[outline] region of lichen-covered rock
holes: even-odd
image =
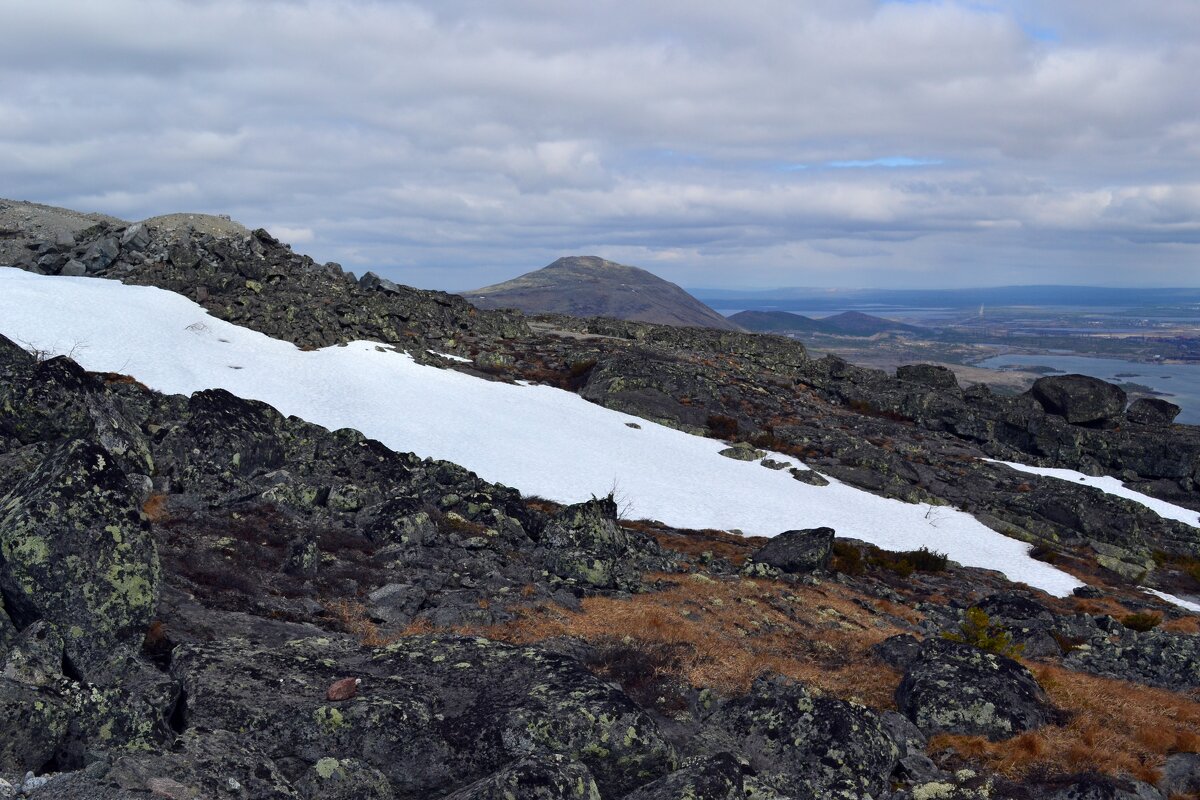
[[[53,623],[64,637],[66,654],[75,669],[89,681],[102,682],[130,649],[139,645],[155,610],[160,574],[156,547],[143,521],[126,477],[103,448],[80,440],[59,446],[38,469],[0,498],[0,585],[8,601],[8,612],[21,627],[43,619]]]
[[[1139,633],[1119,626],[1110,630],[1093,628],[1083,646],[1074,648],[1064,659],[1064,663],[1071,668],[1125,680],[1134,680],[1155,686],[1178,690],[1200,687],[1200,637],[1155,629]]]
[[[31,795],[39,800],[144,800],[148,797],[195,799],[234,797],[246,800],[314,800],[328,796],[319,793],[301,794],[276,763],[237,735],[225,730],[189,730],[176,738],[170,748],[151,752],[139,749],[96,760],[85,768],[59,776]]]
[[[865,707],[812,693],[805,686],[778,676],[764,676],[756,680],[747,696],[730,701],[718,709],[713,721],[725,730],[754,767],[758,781],[783,796],[804,800],[877,796],[888,786],[888,779],[896,765],[899,752],[878,715]]]
[[[374,652],[343,640],[305,639],[272,649],[248,647],[244,642],[180,646],[171,667],[187,692],[187,725],[196,727],[242,731],[242,738],[276,761],[314,766],[324,758],[358,759],[386,776],[397,798],[435,797],[455,791],[525,758],[557,755],[586,765],[604,795],[617,797],[671,770],[676,754],[652,720],[619,691],[595,678],[574,660],[533,648],[516,648],[482,639],[416,635]],[[349,674],[363,679],[358,696],[343,703],[328,703],[324,694],[332,681]]]
[[[1120,415],[1124,409],[1127,398],[1125,392],[1118,386],[1094,377],[1078,374],[1039,377],[1030,391],[1047,412],[1063,416],[1069,424],[1081,424],[1103,421]]]
[[[1058,713],[1028,670],[1015,661],[974,647],[937,638],[924,640],[917,657],[910,663],[896,694],[897,707],[926,734],[949,733],[985,736],[993,740],[1001,740],[1057,720]]]
[[[668,571],[672,569],[671,561],[652,540],[627,531],[617,524],[617,505],[611,496],[566,507],[547,523],[538,543],[547,550],[547,559],[552,570],[557,574],[588,587],[606,589],[632,589],[641,585],[643,574],[648,571]]]
[[[8,773],[22,775],[29,771],[40,771],[50,760],[66,736],[70,721],[70,710],[67,701],[57,695],[0,675],[0,742],[0,774]]]
[[[944,366],[929,364],[900,365],[896,371],[896,378],[901,381],[911,382],[938,389],[954,391],[959,389],[957,378],[952,370]]]
[[[1182,410],[1180,406],[1160,398],[1140,398],[1131,403],[1125,414],[1127,419],[1131,422],[1142,425],[1160,427],[1170,426]]]
[[[702,757],[672,773],[627,795],[623,800],[744,800],[747,795],[744,787],[742,763],[731,753],[718,753],[709,757]]]
[[[786,531],[774,537],[764,546],[751,555],[751,559],[756,562],[763,563],[787,573],[797,573],[810,572],[826,568],[830,560],[835,532],[832,528],[820,527],[820,528]]]
[[[476,782],[447,795],[443,800],[511,800],[516,797],[522,800],[601,800],[601,794],[588,768],[583,763],[570,761],[559,755],[524,759]]]
[[[1141,781],[1130,779],[1121,779],[1099,774],[1088,774],[1067,777],[1040,788],[1041,792],[1035,796],[1047,800],[1163,800],[1163,795],[1152,786]]]

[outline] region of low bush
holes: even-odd
[[[1149,612],[1137,612],[1122,617],[1121,621],[1124,626],[1129,629],[1140,632],[1145,632],[1151,630],[1156,627],[1162,622],[1162,618],[1161,614]]]
[[[976,606],[967,610],[958,632],[948,632],[941,634],[946,640],[967,644],[1009,658],[1018,658],[1023,651],[1025,645],[1012,642],[1012,636],[1001,627],[992,623],[986,612]]]

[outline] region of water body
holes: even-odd
[[[1054,374],[1071,373],[1085,374],[1115,383],[1135,383],[1150,387],[1167,399],[1183,409],[1176,421],[1191,424],[1200,424],[1200,365],[1161,364],[1054,354],[1040,355],[1004,354],[979,362],[976,366],[998,369],[1021,367],[1039,367],[1057,370]]]

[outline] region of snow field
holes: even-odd
[[[635,418],[591,404],[574,394],[550,387],[504,384],[414,363],[408,355],[374,343],[360,341],[312,352],[217,319],[188,299],[168,291],[92,278],[49,277],[0,267],[0,333],[20,343],[54,354],[69,354],[88,370],[126,373],[158,391],[185,394],[218,387],[329,428],[354,428],[394,449],[460,463],[485,479],[561,502],[577,502],[614,491],[629,517],[657,519],[674,527],[739,530],[749,535],[772,536],[789,529],[830,526],[841,536],[859,538],[894,551],[928,546],[965,565],[988,568],[1062,597],[1081,584],[1076,578],[1028,556],[1028,545],[990,530],[971,516],[954,508],[911,504],[882,498],[835,481],[825,488],[807,485],[782,472],[718,456],[726,444],[637,419],[640,430],[627,426]],[[772,454],[774,458],[801,466],[788,456]]]

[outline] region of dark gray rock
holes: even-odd
[[[543,756],[522,760],[472,784],[448,795],[442,800],[511,800],[516,797],[525,800],[600,800],[600,792],[588,768],[580,762],[574,762],[559,756]]]
[[[242,730],[241,739],[278,763],[296,764],[299,773],[326,759],[357,759],[384,774],[397,798],[438,797],[463,788],[525,758],[559,755],[587,766],[604,795],[618,797],[672,770],[676,756],[652,720],[617,690],[599,681],[574,660],[531,647],[517,648],[481,639],[416,635],[379,650],[367,650],[347,641],[324,638],[295,641],[274,649],[247,647],[245,641],[177,647],[171,669],[186,688],[188,728]],[[324,693],[332,682],[349,676],[363,679],[356,697],[344,703],[327,703]]]
[[[699,758],[692,763],[626,796],[623,800],[744,800],[746,796],[743,779],[743,767],[737,758],[729,753],[718,753],[712,756]]]
[[[1141,425],[1163,427],[1171,425],[1182,409],[1178,405],[1159,398],[1139,398],[1132,403],[1126,411],[1126,418],[1130,421]]]
[[[23,774],[27,771],[40,770],[48,763],[67,735],[70,722],[70,707],[67,700],[41,689],[0,675],[0,735],[0,774]]]
[[[822,798],[878,796],[888,787],[888,779],[897,763],[899,751],[876,712],[829,697],[814,695],[801,685],[775,675],[757,678],[748,695],[728,702],[718,710],[713,721],[729,733],[750,761],[759,782],[782,796],[806,800]]]
[[[1077,374],[1068,374],[1059,376],[1049,376],[1038,379],[1030,391],[1047,412],[1064,417],[1068,423],[1077,424],[1100,422],[1120,415],[1124,409],[1127,395],[1120,387],[1094,377]]]
[[[1194,753],[1174,753],[1167,757],[1158,786],[1164,795],[1168,796],[1194,794],[1200,794],[1200,754]]]
[[[1089,774],[1064,778],[1043,788],[1043,792],[1037,796],[1049,800],[1164,800],[1163,795],[1151,785],[1136,780],[1115,778],[1098,774]]]
[[[803,483],[816,486],[827,486],[831,482],[814,469],[806,469],[792,468],[788,471],[794,479]]]
[[[897,368],[896,375],[897,380],[916,383],[936,389],[959,390],[957,378],[952,370],[943,366],[927,364],[916,364],[914,365],[904,365]]]
[[[891,637],[873,646],[872,651],[882,662],[901,672],[906,671],[910,665],[921,656],[921,642],[911,635],[907,634],[900,634]]]
[[[87,266],[82,262],[76,259],[70,259],[61,269],[59,274],[63,276],[74,277],[81,277],[87,274]]]
[[[1070,668],[1124,680],[1133,680],[1155,686],[1177,690],[1200,687],[1200,637],[1155,629],[1144,632],[1137,632],[1116,625],[1112,631],[1098,630],[1087,631],[1085,646],[1074,649],[1065,657],[1064,664]]]
[[[774,537],[750,557],[753,561],[766,564],[784,572],[793,573],[810,572],[827,568],[830,559],[835,532],[832,528],[822,527],[821,528],[785,531]]]
[[[923,642],[918,656],[910,664],[896,693],[897,707],[926,734],[951,733],[986,736],[993,740],[1000,740],[1060,719],[1058,713],[1028,670],[1015,661],[974,647],[932,637]]]
[[[400,294],[400,289],[399,285],[392,281],[383,278],[377,275],[373,272],[368,272],[359,280],[358,284],[362,289],[380,291],[389,294]]]
[[[59,446],[39,468],[0,499],[0,585],[7,599],[8,612],[21,627],[43,619],[53,623],[63,636],[67,657],[79,673],[96,683],[110,678],[109,670],[121,666],[125,655],[140,644],[156,606],[160,576],[157,550],[129,488],[127,478],[104,448],[78,440]]]

